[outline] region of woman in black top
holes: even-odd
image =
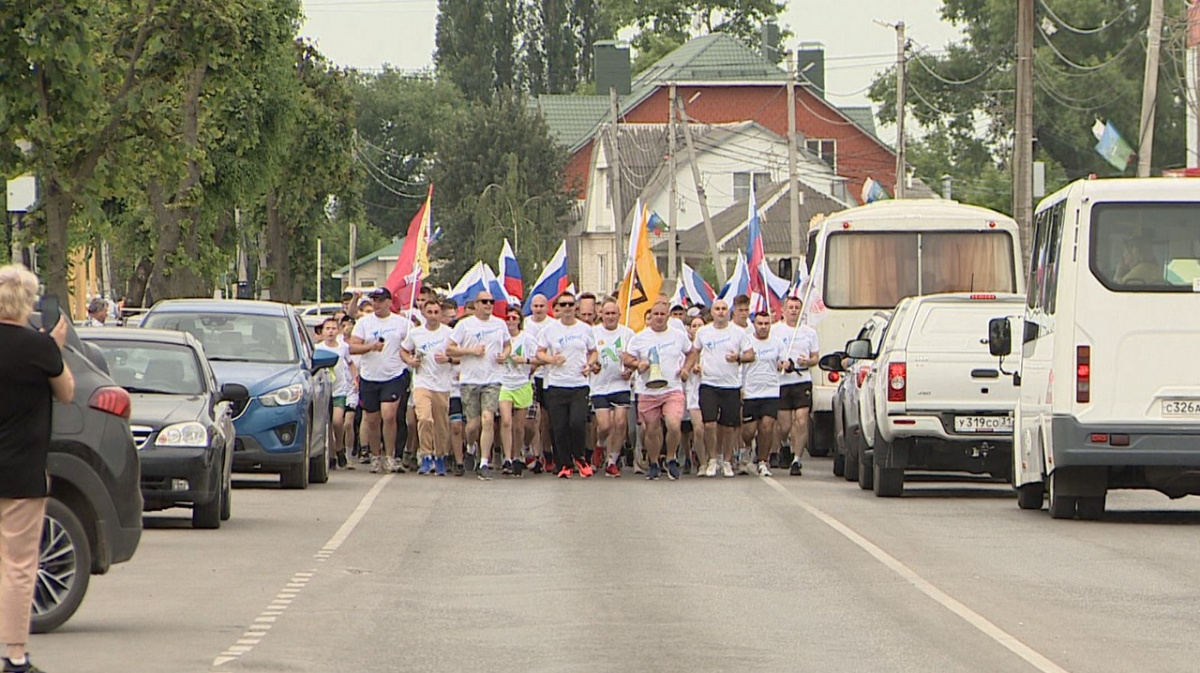
[[[22,265],[0,266],[0,382],[0,489],[0,548],[5,552],[0,558],[0,641],[7,646],[2,668],[5,673],[26,673],[35,670],[25,653],[38,562],[39,546],[48,490],[47,457],[50,443],[52,399],[69,404],[74,394],[74,381],[62,358],[61,350],[66,338],[66,320],[61,318],[49,335],[28,328],[28,319],[33,309],[38,283],[37,278]]]

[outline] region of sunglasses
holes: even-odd
[[[573,302],[561,302],[556,304],[559,307],[574,307],[576,304]]]
[[[488,304],[489,305],[494,304],[494,300],[490,299],[479,299],[475,301],[477,302],[476,303]]]

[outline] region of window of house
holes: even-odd
[[[832,167],[835,172],[837,171],[837,141],[833,139],[805,139],[806,148],[818,156]]]
[[[733,174],[734,198],[735,201],[744,201],[750,199],[750,191],[751,179],[753,179],[754,189],[756,194],[762,194],[769,188],[771,181],[769,173],[763,172],[736,172]]]

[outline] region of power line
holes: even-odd
[[[1137,7],[1137,3],[1131,3],[1115,17],[1112,19],[1103,21],[1100,26],[1093,28],[1078,28],[1068,23],[1057,15],[1049,6],[1045,0],[1038,0],[1039,5],[1043,8],[1049,17],[1060,26],[1070,32],[1082,35],[1090,35],[1099,33],[1111,27],[1126,14]]]
[[[1088,72],[1095,72],[1111,65],[1123,57],[1125,53],[1133,44],[1138,43],[1140,35],[1136,35],[1110,59],[1098,65],[1090,66],[1080,64],[1073,61],[1061,52],[1053,43],[1042,27],[1039,24],[1037,31],[1044,41],[1050,48],[1053,53],[1065,64],[1077,70]]]
[[[962,86],[972,84],[985,76],[995,69],[998,61],[994,60],[985,69],[974,76],[964,80],[953,80],[945,77],[934,71],[920,56],[920,52],[913,52],[913,59],[927,72],[937,80],[945,84],[953,86]]]

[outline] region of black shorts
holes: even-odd
[[[722,388],[701,384],[699,391],[699,399],[702,418],[704,423],[710,423],[715,422],[724,427],[738,427],[741,422],[741,390],[737,388]]]
[[[591,405],[593,410],[603,410],[629,407],[631,403],[631,394],[628,390],[604,395],[593,395],[591,398]]]
[[[756,398],[743,400],[742,413],[742,419],[743,423],[755,422],[765,417],[776,418],[778,414],[780,401],[778,398]]]
[[[682,419],[681,424],[681,432],[686,433],[693,432],[693,426],[691,418],[689,414]]]
[[[544,390],[545,386],[544,382],[544,378],[534,377],[533,382],[534,387],[533,396],[534,401],[538,407],[544,406]]]
[[[451,422],[464,422],[464,414],[461,397],[456,396],[449,399],[449,418]]]
[[[782,385],[780,391],[780,404],[779,408],[782,410],[791,410],[812,407],[812,382],[803,382],[794,384]]]
[[[407,397],[410,374],[407,370],[402,375],[386,381],[372,381],[360,378],[360,408],[364,411],[370,413],[380,411],[382,403],[389,403],[398,402]]]

